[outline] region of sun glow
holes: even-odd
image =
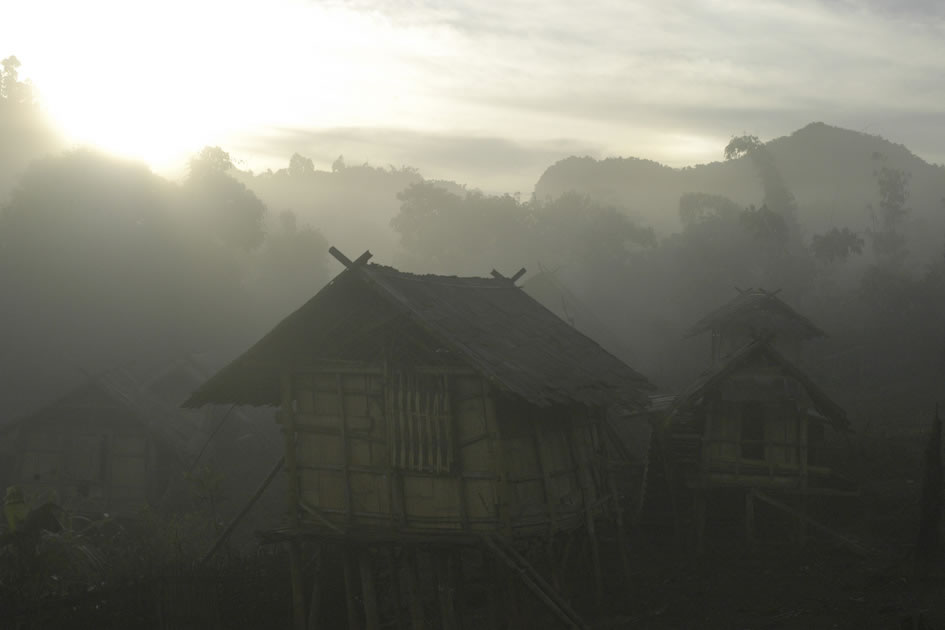
[[[390,124],[409,112],[413,116],[426,107],[403,59],[430,51],[421,33],[404,35],[378,16],[337,7],[287,2],[279,4],[168,1],[163,3],[96,2],[86,3],[21,3],[8,23],[50,21],[44,28],[44,47],[26,39],[9,41],[40,91],[40,100],[71,143],[95,146],[121,155],[141,159],[159,169],[181,165],[187,156],[207,144],[227,145],[236,135],[271,128],[306,128]],[[388,94],[386,102],[375,95]]]

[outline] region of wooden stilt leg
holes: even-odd
[[[458,630],[458,626],[454,606],[453,578],[449,552],[439,550],[435,552],[437,587],[437,591],[440,608],[443,630]]]
[[[594,574],[595,592],[595,601],[598,611],[602,608],[603,602],[603,587],[602,572],[598,541],[594,524],[594,517],[589,514],[587,519],[588,529],[588,536],[589,540]]]
[[[754,510],[754,489],[750,488],[746,491],[745,502],[745,526],[746,542],[750,550],[755,548],[755,533]]]
[[[293,608],[293,627],[299,630],[304,630],[306,625],[306,615],[303,588],[301,548],[301,544],[297,539],[293,539],[290,543],[289,547],[290,563],[290,573]]]
[[[391,548],[387,554],[388,564],[391,577],[391,589],[394,606],[395,621],[397,630],[405,630],[406,628],[403,612],[400,602],[402,601],[402,588],[401,573],[396,549]]]
[[[415,549],[409,547],[405,554],[405,565],[403,568],[403,575],[408,594],[408,603],[410,611],[412,630],[424,630],[425,626],[424,613],[422,603],[419,592],[417,572],[417,553]]]
[[[799,546],[803,546],[806,545],[808,538],[808,499],[807,495],[801,495],[799,508],[798,509],[799,514],[798,521],[798,532],[797,541]]]
[[[704,539],[707,501],[707,494],[705,490],[700,489],[695,491],[694,496],[694,514],[696,541],[696,550],[697,554],[702,555],[705,549],[705,543]]]
[[[499,630],[502,626],[500,623],[500,613],[502,597],[502,592],[500,588],[500,583],[501,575],[498,564],[492,555],[483,552],[483,562],[484,572],[487,577],[488,583],[489,630]]]
[[[355,561],[353,557],[352,550],[346,546],[343,551],[344,578],[346,594],[347,622],[348,630],[360,630],[361,624],[357,601],[357,597],[356,574],[357,570]]]
[[[322,571],[323,553],[320,543],[316,550],[312,584],[308,615],[308,630],[318,630],[320,623],[320,614],[321,600],[320,602],[321,587],[320,580]]]
[[[364,548],[358,551],[358,559],[362,590],[363,602],[365,614],[365,624],[366,630],[379,630],[380,623],[375,584],[370,553],[368,549]]]
[[[451,553],[450,558],[453,593],[453,600],[457,629],[462,630],[466,616],[466,609],[464,596],[466,593],[465,575],[463,569],[463,552],[460,550]]]

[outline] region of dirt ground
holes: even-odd
[[[865,558],[825,544],[810,544],[804,549],[766,547],[751,553],[744,549],[714,550],[695,561],[670,562],[665,557],[640,555],[623,604],[626,614],[601,621],[599,627],[645,629],[684,629],[693,628],[736,630],[775,629],[945,628],[945,579],[918,580],[914,578],[911,560]]]

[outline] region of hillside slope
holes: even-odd
[[[861,232],[871,224],[868,205],[876,203],[878,195],[874,171],[883,164],[911,173],[908,206],[912,209],[908,230],[910,244],[915,252],[929,253],[937,247],[940,252],[945,228],[945,167],[930,164],[913,154],[905,147],[875,136],[818,123],[813,123],[789,135],[766,143],[785,182],[796,198],[802,227],[809,234],[842,225]],[[725,195],[741,205],[760,204],[763,196],[761,182],[749,157],[677,169],[639,158],[610,158],[598,161],[587,157],[570,157],[549,167],[535,185],[535,195],[540,198],[555,197],[569,191],[581,192],[601,201],[622,207],[629,213],[646,221],[664,234],[679,229],[678,204],[680,196],[688,192],[701,192]]]

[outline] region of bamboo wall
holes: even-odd
[[[54,501],[68,509],[80,512],[101,512],[132,514],[145,507],[156,486],[158,453],[152,439],[136,423],[120,421],[110,416],[112,410],[103,410],[98,413],[86,413],[80,416],[70,416],[60,421],[46,420],[33,426],[20,428],[14,439],[17,455],[10,483],[19,485],[33,505],[45,501]]]
[[[592,472],[595,433],[592,425],[558,410],[543,410],[524,404],[505,405],[479,375],[466,369],[421,369],[385,375],[382,367],[344,367],[295,371],[290,378],[289,405],[284,404],[281,419],[285,429],[296,436],[294,453],[286,458],[290,475],[296,480],[303,524],[316,527],[349,526],[405,531],[499,531],[513,535],[575,527],[582,522],[586,503],[595,504],[599,482]]]

